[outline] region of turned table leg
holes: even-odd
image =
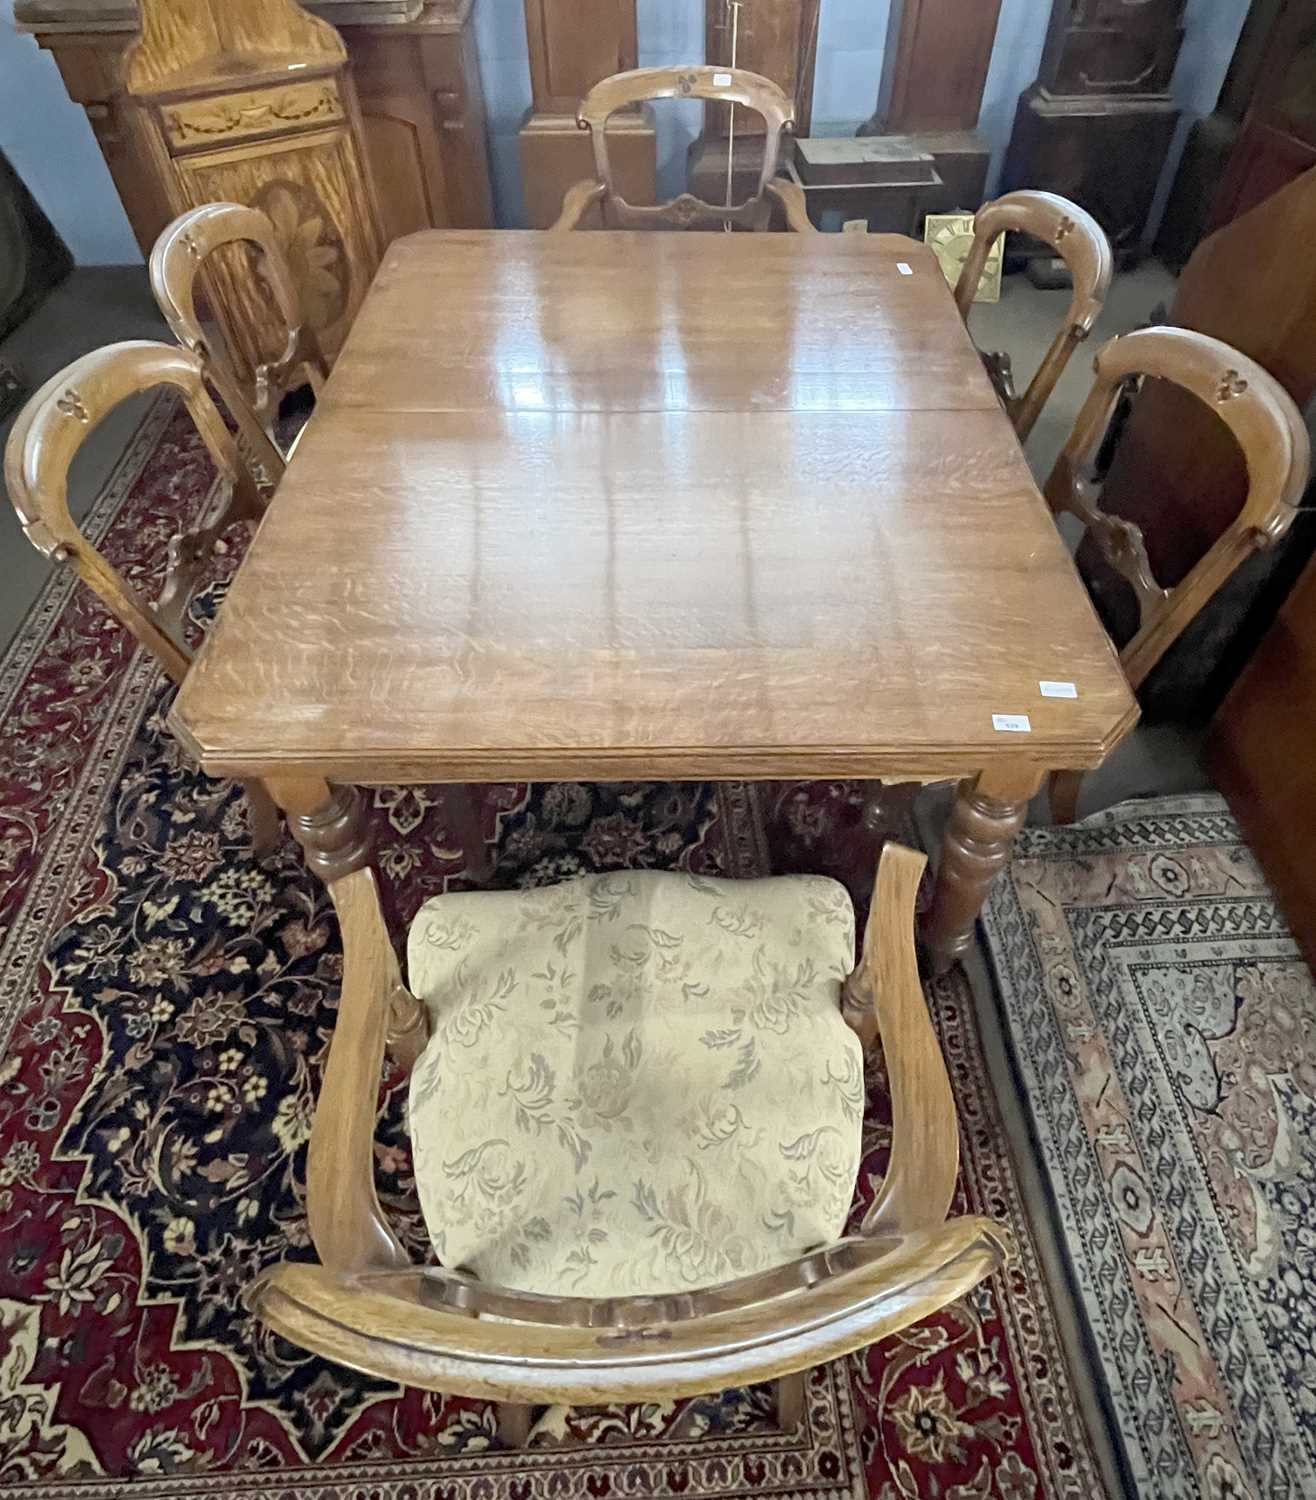
[[[487,881],[493,873],[495,862],[495,851],[485,839],[479,801],[479,795],[474,787],[464,784],[450,784],[443,787],[441,798],[444,816],[448,831],[463,852],[466,878],[477,884]]]
[[[290,829],[302,847],[308,866],[328,884],[367,865],[369,854],[369,838],[361,793],[354,787],[329,784],[317,778],[277,778],[266,780],[267,790],[286,814]]]
[[[1012,841],[1025,820],[1028,804],[1041,782],[1041,773],[1030,767],[1004,767],[981,773],[975,780],[961,782],[946,830],[932,907],[926,923],[925,940],[935,973],[946,972],[971,943],[976,920],[993,881],[1008,862]]]

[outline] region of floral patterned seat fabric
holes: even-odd
[[[490,1282],[543,1294],[594,1297],[689,1290],[770,1268],[842,1235],[862,1153],[863,1065],[860,1044],[839,1013],[840,983],[853,965],[855,917],[843,886],[817,876],[728,881],[675,873],[631,872],[585,877],[546,889],[442,895],[423,906],[408,934],[411,987],[428,1006],[433,1032],[410,1082],[410,1126],[421,1204],[439,1261]]]

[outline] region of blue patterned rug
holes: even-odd
[[[1026,829],[984,919],[1008,1035],[1134,1492],[1161,1500],[1295,1500],[1316,1495],[1316,984],[1222,798],[1203,795],[1124,803],[1073,827]]]

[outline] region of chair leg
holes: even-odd
[[[1079,796],[1084,773],[1075,771],[1058,771],[1051,774],[1048,785],[1048,800],[1052,820],[1055,825],[1067,825],[1077,821]]]
[[[496,1410],[497,1436],[500,1444],[510,1448],[524,1447],[528,1441],[532,1423],[533,1408],[528,1405],[497,1403]]]
[[[779,1428],[784,1433],[790,1433],[795,1431],[803,1424],[806,1404],[808,1371],[800,1371],[776,1380],[776,1394]]]
[[[921,782],[875,782],[865,801],[862,814],[862,824],[866,832],[876,836],[889,834],[909,816],[923,787]]]
[[[846,1024],[858,1037],[866,1056],[876,1042],[878,1029],[874,1000],[866,966],[862,963],[843,980],[841,998],[842,1017]]]
[[[495,863],[494,852],[484,835],[483,824],[476,795],[471,786],[455,784],[444,787],[442,803],[448,832],[461,849],[465,860],[467,878],[477,883],[486,880],[492,875]]]
[[[261,781],[244,781],[242,785],[248,799],[252,855],[259,860],[264,859],[278,846],[281,832],[281,820],[279,810]]]
[[[414,1067],[428,1040],[428,1019],[424,1005],[399,983],[394,986],[390,999],[389,1024],[386,1039],[386,1051],[391,1060],[409,1074]]]

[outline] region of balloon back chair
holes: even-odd
[[[179,343],[200,361],[206,377],[238,423],[239,446],[267,496],[278,476],[267,472],[261,456],[276,443],[275,426],[283,396],[308,383],[317,399],[330,370],[313,327],[305,318],[299,294],[271,221],[260,211],[234,203],[215,202],[184,212],[163,231],[152,250],[149,273],[157,302]],[[284,344],[276,359],[257,365],[250,402],[223,351],[217,355],[196,309],[197,278],[210,254],[227,245],[245,245],[255,252],[255,266],[264,281],[284,325]],[[463,852],[467,878],[482,880],[492,871],[492,859],[477,803],[468,786],[445,787],[440,798],[448,827]],[[268,441],[254,454],[245,435],[257,424]],[[286,456],[290,460],[307,426],[303,425],[288,445]]]
[[[1043,490],[1054,513],[1070,513],[1082,522],[1108,564],[1128,582],[1138,605],[1138,629],[1120,651],[1120,662],[1134,692],[1202,609],[1248,556],[1279,541],[1295,520],[1311,467],[1307,426],[1290,396],[1268,372],[1223,342],[1188,329],[1154,327],[1133,332],[1105,343],[1095,357],[1096,378]],[[1201,401],[1229,427],[1245,458],[1249,488],[1240,512],[1181,581],[1165,588],[1154,577],[1142,531],[1136,524],[1101,511],[1098,488],[1089,477],[1124,383],[1143,376],[1174,382]],[[1056,772],[1050,783],[1051,812],[1056,822],[1071,822],[1076,817],[1082,772]]]
[[[981,206],[975,217],[973,242],[955,286],[955,299],[966,324],[986,262],[994,244],[1008,231],[1023,232],[1049,245],[1064,262],[1072,277],[1073,291],[1067,316],[1025,390],[1016,394],[1010,357],[1005,353],[983,353],[984,364],[1022,442],[1027,438],[1077,346],[1089,336],[1105,302],[1113,271],[1113,257],[1107,236],[1093,217],[1068,199],[1046,192],[1021,189]]]
[[[187,612],[205,564],[222,532],[236,519],[258,520],[267,505],[248,464],[206,389],[206,375],[200,359],[188,350],[136,340],[109,346],[85,355],[53,377],[33,395],[16,420],[7,442],[4,471],[8,494],[28,539],[46,556],[72,567],[112,614],[156,658],[170,680],[181,684],[193,658],[185,639]],[[73,520],[68,501],[69,470],[78,449],[100,421],[126,398],[162,387],[178,392],[218,472],[218,489],[206,512],[191,529],[175,534],[168,547],[163,586],[156,600],[148,600],[105,557]],[[278,813],[262,783],[247,782],[254,850],[265,853],[278,839]],[[282,458],[249,414],[234,413],[247,448],[257,455],[268,474],[282,473]]]
[[[963,1295],[1002,1262],[1003,1230],[981,1216],[949,1217],[959,1158],[955,1106],[916,970],[912,924],[923,855],[885,846],[859,965],[854,965],[854,915],[844,887],[814,876],[731,881],[652,871],[589,876],[543,890],[445,894],[424,905],[408,933],[411,993],[403,982],[368,869],[333,883],[345,952],[342,996],[308,1148],[309,1229],[320,1263],[282,1263],[250,1284],[245,1298],[257,1317],[299,1346],[383,1379],[499,1403],[503,1437],[524,1435],[532,1406],[674,1398],[777,1379],[786,1423],[798,1419],[807,1369],[907,1327]],[[439,1265],[413,1265],[381,1208],[373,1177],[377,1091],[386,1050],[411,1067],[409,1123],[420,1200]],[[846,1232],[861,1152],[864,1048],[880,1029],[894,1116],[890,1166],[857,1230]]]
[[[590,131],[597,174],[568,188],[554,231],[586,227],[586,220],[611,229],[713,228],[770,229],[774,207],[779,207],[789,231],[816,233],[808,216],[800,187],[778,176],[783,139],[794,127],[793,103],[775,83],[759,74],[740,69],[693,65],[632,70],[608,77],[594,86],[581,103],[577,117],[579,127]],[[764,121],[763,158],[756,192],[741,204],[714,205],[687,192],[663,204],[641,206],[628,203],[617,190],[609,157],[606,124],[611,115],[624,108],[666,98],[693,99],[733,104],[756,111]]]
[[[250,408],[271,442],[276,442],[275,425],[282,398],[307,383],[317,397],[330,370],[314,330],[304,315],[300,296],[270,220],[261,211],[234,203],[215,202],[185,212],[169,224],[156,241],[150,259],[150,279],[158,306],[180,344],[201,359],[206,375],[236,419],[238,408]],[[196,311],[197,278],[208,258],[221,247],[241,244],[256,252],[255,264],[284,326],[284,343],[276,358],[256,365],[251,393],[243,389],[224,350],[216,351]]]

